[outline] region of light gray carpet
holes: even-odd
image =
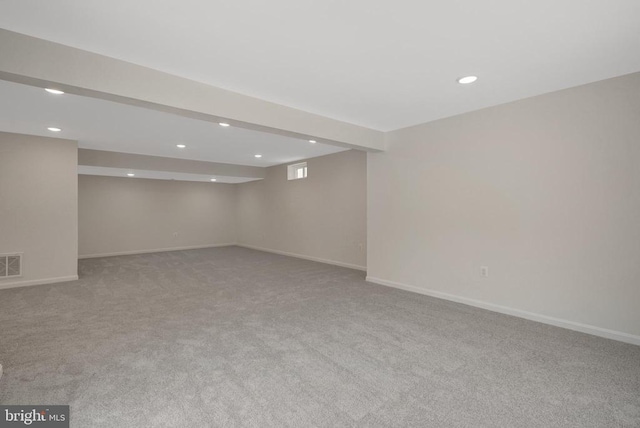
[[[71,427],[204,427],[208,426],[299,427],[311,426],[522,427],[640,427],[640,348],[365,282],[361,272],[235,247],[96,259],[80,261],[80,282],[0,290],[0,359],[6,372],[0,383],[1,404],[71,404]]]

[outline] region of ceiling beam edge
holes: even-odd
[[[266,168],[259,167],[191,160],[145,155],[86,149],[78,149],[78,165],[85,166],[130,169],[135,170],[158,171],[206,175],[218,175],[223,176],[261,179],[266,177]]]
[[[375,152],[384,150],[384,132],[367,128],[310,113],[208,85],[116,59],[6,30],[0,28],[0,79],[36,86],[54,86],[69,93],[114,101],[172,113],[192,118],[214,122],[225,121],[234,126],[282,135],[305,140],[312,138],[320,142],[348,148]]]

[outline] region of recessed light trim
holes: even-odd
[[[224,127],[228,127],[231,125],[228,123],[222,122],[218,124],[221,126]]]
[[[64,92],[60,90],[51,88],[45,88],[45,91],[49,92],[49,93],[57,95],[61,95],[65,93]]]
[[[260,158],[263,156],[261,154],[257,154],[253,156],[256,158]]]
[[[48,127],[47,129],[52,132],[61,132],[62,130],[61,128],[55,127]]]
[[[129,177],[133,177],[136,175],[133,173],[127,173],[127,176]]]
[[[471,76],[460,77],[462,78],[457,79],[457,82],[464,85],[473,83],[477,81],[478,79],[478,77],[474,75],[469,75]]]
[[[309,144],[310,143],[314,144],[318,142],[315,140],[309,140]]]
[[[187,145],[182,144],[178,144],[175,146],[182,149],[187,147],[185,146]]]

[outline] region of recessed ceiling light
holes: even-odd
[[[60,95],[65,93],[64,92],[60,90],[49,88],[45,88],[46,91],[52,94]]]
[[[177,144],[176,148],[177,147],[179,148],[183,149],[181,148],[186,148],[186,145],[182,144]]]
[[[215,182],[218,180],[216,178],[212,178],[211,180],[210,178],[210,181]]]
[[[136,176],[135,175],[134,173],[127,173],[127,176],[132,177]]]
[[[228,127],[231,125],[227,123],[219,123],[220,126],[224,127]]]
[[[470,84],[475,82],[478,78],[477,76],[468,76],[460,78],[456,81],[461,84]]]
[[[263,156],[261,154],[260,154],[253,155],[257,158],[261,158]]]
[[[310,143],[314,144],[318,141],[315,140],[309,140]]]
[[[52,132],[60,132],[62,129],[61,128],[53,127],[48,127],[47,129]]]

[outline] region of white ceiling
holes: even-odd
[[[640,70],[640,1],[636,0],[412,0],[397,1],[379,0],[244,0],[240,1],[216,0],[55,0],[3,0],[0,4],[0,27],[110,56],[293,107],[380,130],[390,130]],[[481,78],[476,84],[466,87],[456,84],[455,78],[474,73]]]
[[[223,128],[217,124],[109,101],[67,94],[54,96],[39,88],[0,80],[0,131],[77,140],[81,148],[102,150],[243,165],[265,167],[338,152],[347,149],[319,143],[312,144],[307,141],[234,127]],[[59,127],[63,131],[55,133],[48,131],[47,127]],[[186,145],[186,149],[180,149],[175,146],[181,143]],[[254,154],[263,154],[261,159],[254,158]]]
[[[156,171],[103,167],[88,166],[78,165],[78,174],[83,175],[93,175],[131,178],[126,175],[130,173],[136,174],[131,179],[138,179],[140,178],[166,180],[188,181],[211,182],[212,177],[216,179],[216,183],[231,183],[233,184],[259,180],[258,178],[231,177],[227,176],[183,173],[164,171]]]

